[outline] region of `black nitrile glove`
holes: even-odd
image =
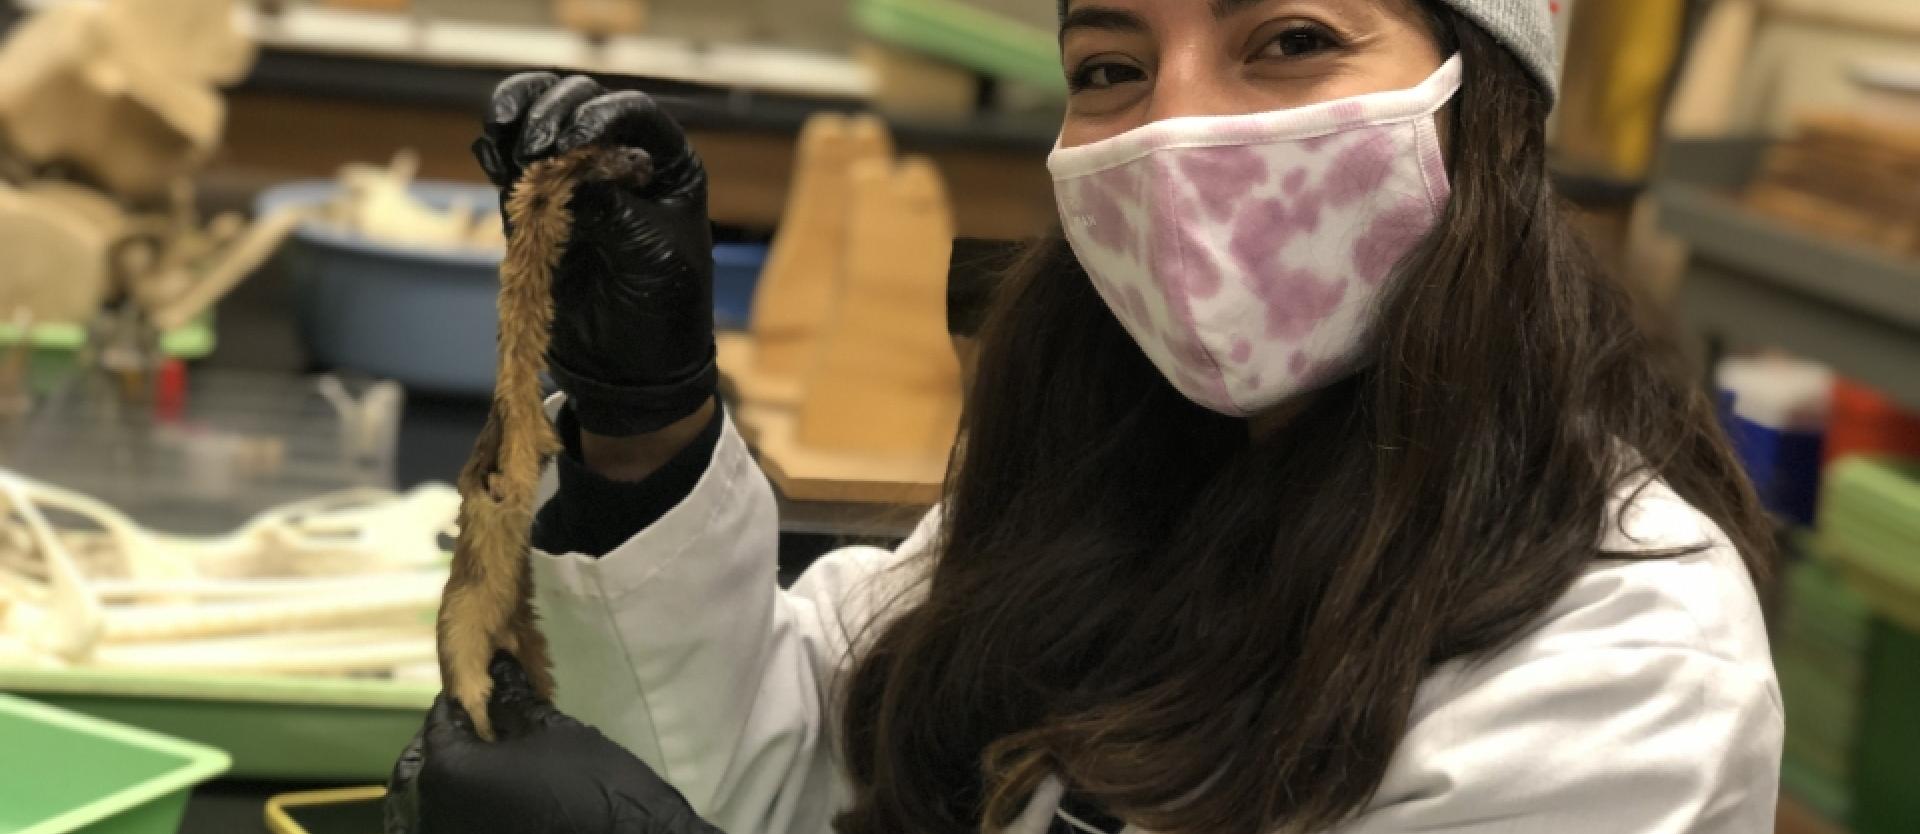
[[[528,163],[590,145],[636,148],[652,156],[654,177],[639,189],[612,183],[582,184],[575,193],[572,238],[555,277],[553,339],[549,352],[550,372],[569,399],[582,430],[620,438],[655,431],[694,413],[713,396],[716,384],[712,299],[713,264],[705,169],[678,125],[647,95],[633,91],[609,93],[588,77],[523,72],[496,87],[482,136],[473,146],[481,166],[505,197]]]
[[[422,730],[404,750],[392,773],[385,812],[385,834],[725,834],[697,816],[683,796],[618,744],[536,698],[519,663],[503,653],[493,661],[494,692],[489,709],[499,739],[489,744],[475,736],[464,710],[443,695],[436,700]]]

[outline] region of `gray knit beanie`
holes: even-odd
[[[1544,87],[1550,98],[1557,97],[1558,75],[1557,40],[1553,17],[1557,3],[1547,0],[1440,0],[1478,24],[1514,53]]]
[[[1558,71],[1556,36],[1553,15],[1559,3],[1549,0],[1440,0],[1483,28],[1514,53],[1545,89],[1550,99],[1557,97]],[[1068,0],[1059,0],[1060,12],[1064,16]]]

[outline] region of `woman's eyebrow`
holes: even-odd
[[[1336,15],[1358,12],[1368,9],[1377,10],[1381,0],[1353,0],[1340,4],[1320,3],[1316,4],[1296,0],[1281,5],[1286,7],[1305,6]],[[1224,20],[1249,9],[1267,4],[1270,0],[1210,0],[1210,8],[1216,20]]]
[[[1261,4],[1266,0],[1210,0],[1211,11],[1216,19],[1225,19],[1247,8]]]
[[[1131,11],[1105,6],[1081,6],[1071,10],[1062,21],[1059,36],[1062,44],[1071,30],[1082,29],[1129,33],[1145,33],[1149,27],[1141,17]],[[1247,0],[1233,0],[1241,3]]]

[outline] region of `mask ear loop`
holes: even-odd
[[[1452,56],[1421,86],[1436,85],[1447,85],[1451,87],[1430,111],[1415,121],[1416,145],[1423,185],[1436,222],[1444,216],[1451,197],[1451,185],[1444,142],[1439,127],[1440,118],[1458,98],[1463,83],[1464,63],[1457,52]]]
[[[1442,140],[1439,129],[1439,114],[1445,110],[1444,104],[1441,109],[1415,123],[1416,146],[1419,157],[1419,167],[1425,192],[1436,223],[1444,215],[1451,198],[1451,184]]]

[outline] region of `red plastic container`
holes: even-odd
[[[1832,408],[1827,431],[1824,459],[1827,464],[1847,455],[1865,455],[1888,456],[1920,460],[1920,413],[1903,409],[1874,390],[1858,383],[1835,378]]]

